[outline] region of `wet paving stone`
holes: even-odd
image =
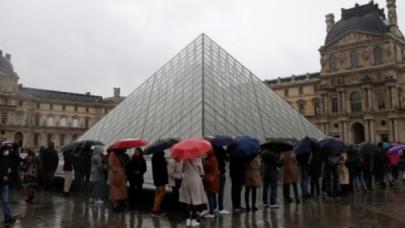
[[[306,200],[299,204],[289,204],[285,205],[280,201],[280,209],[263,209],[258,202],[260,210],[254,213],[244,213],[237,215],[229,215],[221,216],[216,219],[202,219],[201,227],[244,227],[249,228],[264,227],[268,228],[281,227],[293,228],[297,227],[326,228],[358,227],[371,228],[377,227],[392,228],[405,227],[405,186],[398,186],[390,189],[350,194],[344,197],[336,198],[326,198],[322,197]],[[27,205],[24,200],[24,194],[19,191],[13,191],[11,195],[11,204],[13,211],[21,217],[13,227],[64,227],[86,228],[93,227],[128,227],[132,228],[149,227],[185,227],[184,215],[176,210],[176,206],[166,205],[168,216],[160,219],[152,219],[147,209],[143,209],[121,213],[112,213],[107,202],[103,205],[95,205],[88,202],[85,197],[73,196],[69,198],[63,198],[49,192],[41,191],[37,192],[37,198],[35,202]],[[227,202],[226,207],[230,210],[229,193],[226,198]]]

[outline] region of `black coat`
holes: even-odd
[[[229,159],[229,158],[226,151],[222,148],[224,147],[214,147],[214,151],[218,162],[218,166],[220,173],[226,173],[226,161],[230,160]]]
[[[132,185],[140,185],[144,183],[144,177],[143,179],[144,174],[147,170],[146,162],[144,158],[145,157],[138,157],[140,158],[130,160],[127,165],[127,178],[131,186]]]
[[[229,166],[230,172],[230,177],[235,180],[244,180],[245,178],[246,161],[242,158],[234,157],[231,156],[230,161],[230,168]]]
[[[312,154],[309,167],[309,175],[314,178],[318,178],[321,176],[322,164],[322,159],[319,153],[319,151],[313,151]]]
[[[152,169],[154,185],[156,186],[160,186],[168,184],[168,175],[167,162],[164,156],[164,152],[157,152],[159,153],[154,153],[152,157]]]
[[[264,178],[268,179],[273,174],[279,171],[279,167],[281,166],[280,157],[280,155],[276,153],[268,151],[264,151],[262,155],[263,172]]]
[[[63,152],[64,161],[63,170],[64,171],[72,171],[73,169],[73,164],[74,158],[73,154],[69,151],[67,151]]]
[[[58,154],[56,150],[51,146],[44,151],[44,152],[41,158],[42,167],[45,172],[55,172],[58,166],[59,160]]]
[[[8,174],[10,167],[11,169],[10,164],[8,156],[6,156],[0,155],[0,186],[6,185],[9,183],[3,181],[3,178],[7,176],[8,178],[9,174],[9,172]]]

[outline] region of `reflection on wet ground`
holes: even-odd
[[[405,227],[405,188],[400,187],[383,190],[379,190],[363,193],[359,193],[340,198],[320,198],[307,200],[300,204],[281,205],[280,209],[261,209],[255,213],[245,213],[238,215],[226,215],[214,220],[203,219],[201,227],[244,227],[248,228],[265,227],[328,227],[382,227],[386,228],[395,227]],[[120,214],[112,213],[107,204],[99,206],[90,203],[83,197],[62,198],[48,192],[40,191],[37,195],[36,201],[28,206],[25,202],[23,192],[13,192],[11,198],[11,204],[14,212],[20,215],[20,219],[14,227],[75,227],[79,228],[98,227],[129,227],[133,228],[146,227],[186,227],[182,213],[173,212],[174,210],[170,209],[167,217],[160,219],[151,218],[147,209],[135,211],[129,211]],[[229,199],[225,200],[230,204]]]

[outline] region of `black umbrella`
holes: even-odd
[[[147,147],[145,148],[144,153],[146,155],[153,154],[153,153],[162,151],[167,149],[171,147],[175,144],[179,142],[180,140],[176,138],[168,138],[166,139],[161,139],[157,140],[153,143]]]
[[[338,139],[331,137],[327,137],[329,138],[325,138],[317,142],[317,144],[319,147],[320,151],[322,155],[338,155],[346,151],[347,151],[347,147],[343,142]]]
[[[293,144],[285,141],[279,140],[272,140],[262,144],[261,147],[264,149],[275,152],[283,152],[293,150]]]
[[[298,141],[294,144],[294,152],[296,155],[307,154],[313,151],[315,147],[316,143],[316,140],[307,136],[302,139]]]
[[[81,140],[79,141],[75,141],[67,145],[62,148],[62,151],[67,152],[72,152],[76,151],[77,148],[88,148],[95,145],[104,145],[101,141],[93,140]]]
[[[360,145],[360,154],[363,156],[373,156],[375,154],[380,152],[382,150],[377,145],[370,143],[365,143]]]

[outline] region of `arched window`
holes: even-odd
[[[66,135],[62,134],[60,136],[60,146],[64,146],[65,142],[65,136]]]
[[[86,117],[85,120],[85,127],[86,129],[89,128],[89,117]]]
[[[34,136],[34,146],[39,146],[40,142],[40,134],[39,133],[35,133]]]
[[[47,122],[47,126],[49,127],[53,127],[54,125],[54,117],[52,116],[48,116]]]
[[[374,61],[375,65],[379,65],[383,64],[384,60],[383,59],[383,51],[381,47],[380,46],[376,46],[374,49]]]
[[[73,118],[72,123],[72,127],[77,128],[79,127],[79,122],[77,118]]]
[[[64,117],[61,117],[59,125],[61,126],[59,127],[66,127],[66,117],[62,116]]]
[[[351,101],[351,111],[354,112],[361,112],[362,110],[362,105],[361,96],[359,92],[353,92],[351,95],[350,99]]]
[[[351,60],[352,68],[358,68],[359,66],[359,56],[357,52],[357,50],[356,52],[355,50],[351,52]]]
[[[47,143],[50,144],[48,143],[53,142],[53,134],[49,133],[47,136]]]
[[[329,61],[330,66],[328,67],[330,67],[330,71],[334,72],[337,71],[337,62],[336,57],[335,55],[331,55]]]

